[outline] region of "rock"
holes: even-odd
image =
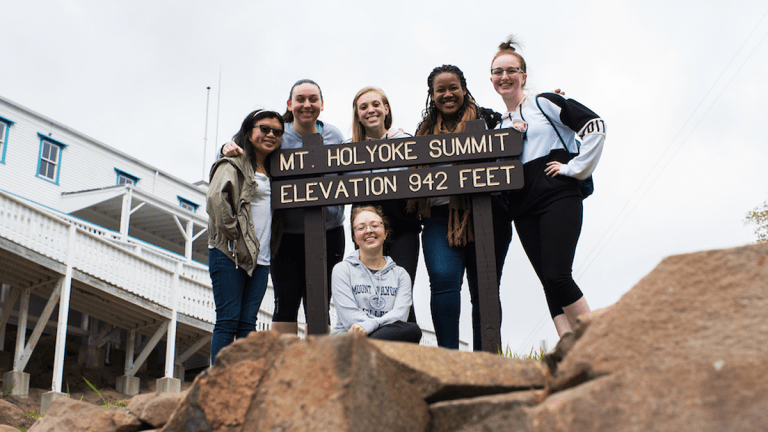
[[[467,428],[472,428],[480,422],[487,426],[494,421],[493,417],[502,412],[506,414],[502,427],[486,427],[486,430],[515,430],[526,425],[527,416],[522,408],[535,406],[542,396],[541,391],[525,391],[434,403],[429,408],[431,418],[429,432],[445,432],[463,430]]]
[[[184,393],[175,394],[173,393],[146,393],[132,397],[127,407],[128,411],[137,417],[142,421],[156,428],[160,428],[166,423],[185,395]]]
[[[427,405],[413,386],[399,376],[401,369],[363,336],[351,335],[309,337],[304,341],[294,337],[279,338],[275,332],[256,332],[220,351],[214,366],[199,376],[163,431],[253,431],[260,430],[311,431],[321,430],[336,431],[364,430],[369,431],[423,431],[428,421]]]
[[[764,318],[768,305],[768,243],[731,249],[711,251],[668,257],[615,305],[590,322],[558,365],[552,385],[553,394],[530,412],[530,431],[631,431],[728,430],[751,431],[765,430],[768,424],[768,377],[765,373],[765,360],[768,356],[768,321]]]
[[[13,426],[3,425],[5,424],[0,424],[0,432],[19,432],[19,429]]]
[[[22,409],[13,404],[2,399],[0,399],[0,425],[6,425],[14,427],[15,432],[19,432],[15,427],[17,426],[27,430],[35,421],[32,417],[28,416]]]
[[[372,344],[398,364],[400,369],[399,375],[419,389],[421,397],[429,403],[440,401],[525,390],[544,388],[549,377],[548,368],[539,362],[507,358],[502,356],[483,352],[461,352],[432,347],[419,346],[412,344],[371,340]]]
[[[122,410],[113,408],[109,409],[88,403],[67,398],[58,398],[51,403],[45,416],[41,418],[30,428],[28,432],[132,432],[141,430],[142,424],[138,418]]]

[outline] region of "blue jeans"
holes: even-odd
[[[221,251],[215,248],[209,250],[209,272],[211,278],[216,309],[216,321],[213,332],[211,344],[211,365],[215,361],[215,357],[220,350],[237,339],[246,337],[250,332],[255,330],[257,315],[266,290],[269,267],[263,266],[256,266],[250,277],[242,268],[235,268],[235,263]]]
[[[425,264],[429,275],[431,294],[431,314],[439,347],[459,349],[459,325],[461,290],[465,268],[466,269],[472,307],[473,349],[479,352],[482,348],[476,256],[475,251],[475,243],[471,242],[462,247],[450,247],[447,238],[448,223],[447,206],[432,207],[432,216],[424,221],[422,240]],[[497,285],[500,281],[504,262],[512,236],[512,228],[502,203],[494,198],[493,203],[494,239],[497,279]]]

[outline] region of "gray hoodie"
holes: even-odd
[[[359,324],[369,335],[382,326],[398,321],[407,321],[412,301],[412,295],[410,277],[402,267],[397,266],[390,257],[385,257],[386,263],[382,269],[375,273],[366,267],[359,259],[359,251],[356,251],[334,267],[332,278],[332,297],[336,306],[337,320],[331,334],[346,333],[352,325]]]

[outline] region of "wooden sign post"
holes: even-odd
[[[328,330],[327,290],[324,217],[323,206],[396,199],[408,199],[472,193],[475,245],[477,256],[479,294],[483,351],[496,352],[501,348],[500,327],[500,309],[496,276],[493,228],[490,193],[522,188],[523,184],[522,164],[519,159],[510,160],[522,153],[521,134],[515,129],[486,130],[482,120],[468,122],[466,132],[324,146],[320,134],[304,135],[303,148],[278,150],[271,158],[272,192],[273,209],[290,208],[305,208],[305,246],[307,290],[307,334],[326,334]],[[414,169],[405,169],[413,166],[428,166]]]

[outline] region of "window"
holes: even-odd
[[[68,146],[41,134],[38,134],[41,139],[40,155],[38,171],[38,177],[44,178],[57,184],[59,184],[59,180],[62,150]]]
[[[6,152],[10,126],[14,123],[6,118],[0,117],[0,163],[5,163],[5,156]]]
[[[179,196],[176,197],[178,198],[181,207],[193,212],[197,212],[196,211],[199,206],[199,205],[186,199]]]
[[[124,185],[128,184],[132,185],[136,185],[140,179],[139,178],[116,168],[115,169],[117,176],[117,185]]]

